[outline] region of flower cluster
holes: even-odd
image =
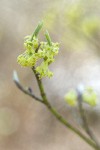
[[[47,40],[47,42],[39,42],[39,41],[36,34],[34,34],[31,36],[27,36],[25,40],[24,44],[26,51],[22,54],[18,56],[17,61],[21,66],[31,67],[35,66],[38,61],[41,60],[42,60],[42,63],[38,66],[36,67],[36,71],[39,75],[40,78],[48,76],[48,77],[52,77],[53,75],[53,73],[49,70],[48,66],[53,62],[54,62],[54,56],[58,54],[59,49],[59,45],[60,44],[51,42],[51,40],[48,32],[46,32],[45,36]],[[39,27],[41,26],[38,26],[35,31],[34,33],[38,33],[36,31],[40,30]]]
[[[52,42],[50,46],[48,43],[49,42],[41,42],[40,44],[40,48],[38,52],[38,54],[39,54],[42,59],[43,57],[43,61],[40,65],[40,66],[37,67],[36,70],[39,74],[40,76],[40,78],[48,76],[48,77],[52,77],[53,75],[53,73],[49,70],[48,66],[53,62],[54,62],[54,57],[57,53],[58,54],[59,47],[58,43],[54,43]]]
[[[68,92],[65,96],[65,101],[66,101],[68,105],[72,106],[76,106],[77,104],[77,95],[76,91],[72,90]]]
[[[24,43],[24,44],[26,51],[22,54],[18,56],[17,61],[21,66],[31,67],[34,66],[39,58],[35,52],[35,50],[38,46],[38,42],[39,43],[37,38],[35,36],[31,42],[30,40],[30,36],[28,37],[27,38]]]
[[[96,106],[97,104],[97,96],[93,89],[90,87],[89,87],[85,89],[84,90],[81,96],[82,96],[82,101],[86,103],[91,106]],[[68,105],[72,106],[76,106],[78,101],[78,93],[74,90],[72,90],[68,92],[65,96],[65,101],[66,101]]]
[[[86,88],[82,96],[82,97],[84,101],[85,102],[92,106],[96,106],[97,102],[97,95],[95,91],[90,87]]]

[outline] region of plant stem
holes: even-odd
[[[41,99],[36,96],[35,96],[33,92],[29,90],[24,88],[21,84],[20,82],[16,71],[14,71],[13,75],[13,79],[15,83],[18,88],[19,89],[24,93],[28,95],[38,101],[42,103],[44,102],[41,100]]]
[[[85,113],[85,111],[83,107],[83,105],[82,101],[83,103],[82,94],[78,89],[78,101],[79,111],[83,124],[83,128],[84,128],[86,132],[90,137],[96,144],[99,149],[100,149],[99,143],[90,129],[88,123]]]
[[[68,128],[75,133],[87,143],[93,148],[96,150],[100,150],[96,145],[91,139],[87,137],[83,134],[77,129],[74,127],[68,122],[67,121],[67,120],[62,117],[51,105],[48,100],[46,96],[42,82],[39,78],[38,73],[37,75],[36,71],[34,66],[32,69],[34,73],[37,80],[38,85],[40,92],[43,102],[53,115],[63,124]]]

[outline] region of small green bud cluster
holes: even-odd
[[[38,25],[32,36],[27,36],[25,40],[24,45],[26,50],[23,54],[19,55],[17,59],[18,63],[22,66],[31,67],[35,66],[38,61],[39,60],[43,60],[41,64],[40,65],[36,67],[36,71],[39,75],[40,78],[47,77],[45,76],[52,77],[53,75],[53,73],[49,70],[48,66],[53,62],[54,62],[54,56],[58,54],[59,49],[59,45],[60,44],[51,42],[51,40],[48,32],[46,31],[45,37],[46,37],[47,42],[39,42],[38,37],[37,39],[37,35],[39,31],[41,26],[39,25]]]
[[[97,96],[94,90],[90,87],[89,87],[87,88],[86,88],[82,96],[84,101],[85,102],[92,106],[96,106],[97,102]]]
[[[72,90],[68,92],[65,96],[65,101],[66,101],[68,105],[72,106],[76,106],[77,104],[77,94],[75,90]]]
[[[91,106],[96,106],[97,104],[97,96],[93,89],[90,87],[89,87],[85,89],[81,96],[82,96],[82,101],[90,105]],[[74,90],[72,90],[68,92],[65,96],[65,101],[66,101],[68,105],[72,106],[76,106],[78,101],[77,102],[78,98],[78,93]]]
[[[24,43],[24,44],[26,51],[22,54],[18,56],[17,61],[20,65],[26,67],[30,67],[34,66],[39,58],[37,54],[35,52],[36,47],[37,48],[39,43],[37,38],[34,36],[32,41],[30,40],[30,36],[28,36]]]
[[[40,78],[48,76],[48,77],[52,77],[53,75],[53,73],[49,70],[48,66],[53,62],[54,62],[54,57],[57,53],[58,54],[59,47],[58,43],[54,43],[52,42],[50,46],[48,43],[49,42],[42,42],[40,43],[41,47],[40,45],[40,50],[37,52],[39,53],[41,58],[43,58],[43,62],[40,64],[41,65],[37,67],[36,70],[39,74],[40,76]]]

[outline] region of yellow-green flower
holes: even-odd
[[[77,104],[77,95],[76,91],[72,90],[68,92],[65,96],[65,101],[66,101],[68,105],[72,106],[76,106]]]
[[[93,89],[90,87],[86,89],[82,96],[83,97],[83,101],[90,105],[91,106],[96,106],[97,104],[97,96]]]
[[[38,61],[38,60],[42,60],[42,63],[38,66],[36,67],[36,71],[39,75],[40,78],[47,77],[45,76],[52,77],[53,75],[53,73],[48,69],[50,68],[48,68],[51,63],[54,62],[54,56],[58,54],[59,49],[59,45],[60,44],[51,42],[51,39],[49,35],[48,31],[46,31],[45,35],[47,42],[39,42],[38,37],[37,39],[37,34],[38,34],[40,29],[42,25],[41,23],[40,23],[35,30],[32,36],[29,36],[25,37],[24,48],[25,46],[25,52],[22,54],[18,56],[17,61],[21,66],[27,67],[31,67],[35,66]]]

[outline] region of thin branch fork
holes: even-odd
[[[39,98],[33,94],[31,89],[26,89],[20,84],[18,76],[16,71],[14,71],[13,74],[13,80],[16,85],[18,88],[19,89],[24,93],[30,96],[36,100],[42,103],[44,102]]]
[[[83,126],[83,128],[89,136],[96,144],[99,149],[100,149],[100,147],[99,143],[91,130],[88,124],[87,118],[85,112],[84,108],[83,107],[83,101],[82,94],[83,94],[81,90],[79,89],[81,88],[77,88],[78,98],[78,106],[80,115],[82,120]]]
[[[55,108],[52,107],[48,100],[46,96],[42,82],[39,78],[39,76],[36,72],[35,67],[32,68],[32,69],[34,73],[37,80],[37,81],[39,88],[42,99],[39,98],[33,94],[31,90],[27,89],[29,90],[27,90],[20,84],[18,76],[16,71],[14,71],[13,75],[13,79],[16,85],[21,91],[30,96],[36,100],[44,104],[57,119],[69,129],[75,133],[87,143],[96,150],[100,150],[100,146],[99,148],[98,145],[94,142],[96,141],[92,140],[79,131],[78,129],[73,126],[68,122],[67,121],[66,119],[57,112]]]
[[[45,93],[44,88],[42,82],[42,80],[40,80],[38,74],[37,75],[36,71],[34,66],[32,69],[35,75],[39,88],[41,96],[43,100],[43,102],[46,106],[57,119],[69,129],[75,133],[87,143],[93,148],[96,150],[100,150],[100,149],[94,141],[87,137],[76,128],[72,126],[68,121],[67,123],[67,120],[57,112],[55,108],[53,108],[49,102]]]

